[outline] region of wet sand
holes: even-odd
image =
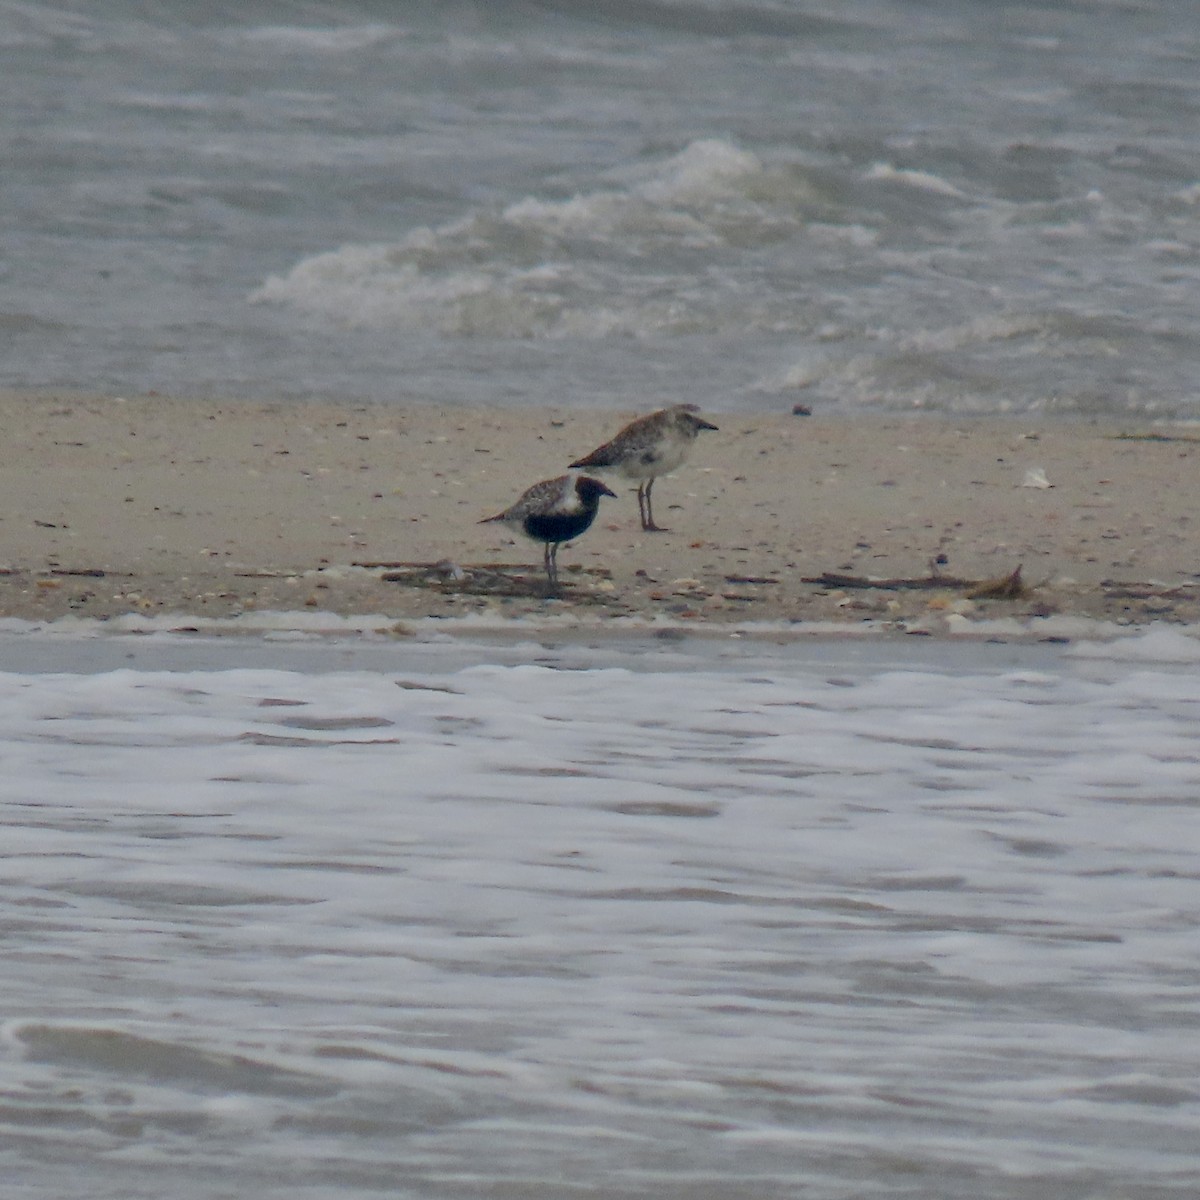
[[[477,524],[612,435],[630,413],[279,403],[0,392],[5,437],[0,470],[0,616],[43,621],[74,615],[105,620],[131,613],[224,617],[264,610],[380,615],[388,620],[466,616],[579,618],[593,625],[615,618],[723,625],[751,622],[823,622],[936,634],[994,618],[1018,619],[1033,633],[1059,615],[1138,625],[1158,621],[1200,624],[1200,429],[1192,425],[968,420],[926,416],[837,419],[818,415],[710,413],[720,432],[702,434],[688,463],[655,485],[655,516],[670,532],[642,532],[632,484],[608,478],[619,500],[605,500],[592,530],[560,551],[561,595],[546,597],[540,548],[501,526]],[[979,584],[1009,576],[1019,566],[1021,586],[995,597]]]

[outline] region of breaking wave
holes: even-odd
[[[560,199],[525,198],[497,211],[477,211],[460,220],[415,230],[395,244],[352,245],[306,258],[285,275],[270,277],[249,299],[284,304],[349,328],[424,327],[445,334],[507,338],[628,336],[723,331],[740,322],[782,318],[743,304],[731,255],[793,235],[804,226],[814,193],[798,172],[767,168],[757,156],[722,140],[700,140],[666,160],[626,172],[612,186]]]

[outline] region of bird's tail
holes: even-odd
[[[612,467],[614,463],[612,452],[605,447],[601,447],[587,456],[570,464],[570,469],[602,469]]]

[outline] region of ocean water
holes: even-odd
[[[778,1198],[963,1200],[1192,1200],[1200,1180],[1200,985],[1196,810],[1200,787],[1200,641],[1165,629],[1119,642],[1058,648],[822,642],[806,648],[714,641],[607,646],[434,642],[353,646],[5,635],[0,714],[0,925],[5,961],[0,1039],[0,1160],[6,1200],[264,1197]]]
[[[968,0],[449,0],[436,4],[350,0],[8,0],[0,6],[0,384],[227,395],[642,408],[687,398],[714,410],[910,411],[1196,417],[1200,346],[1200,5],[1159,0],[1025,3]]]

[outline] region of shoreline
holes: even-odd
[[[580,625],[583,633],[629,625],[736,632],[741,627],[933,635],[986,633],[990,626],[1035,639],[1077,621],[1117,627],[1200,624],[1200,517],[1194,506],[1200,438],[1194,424],[872,415],[854,418],[710,412],[720,431],[701,435],[687,463],[655,485],[656,516],[671,532],[643,533],[631,484],[608,478],[619,499],[604,501],[592,530],[561,549],[562,596],[545,597],[539,548],[501,527],[475,524],[607,439],[636,411],[472,409],[358,403],[225,401],[3,391],[0,408],[7,434],[0,464],[0,617],[36,622],[187,616],[219,620],[265,611],[408,622]],[[1019,588],[999,587],[1019,567]]]

